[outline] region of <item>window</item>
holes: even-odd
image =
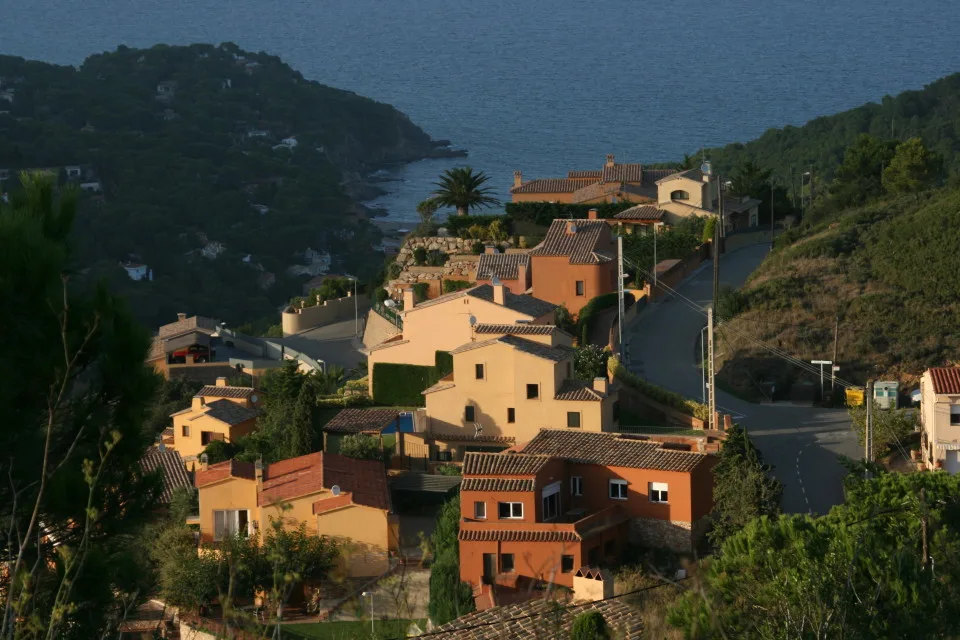
[[[500,555],[501,567],[501,573],[510,573],[514,571],[514,554],[510,553],[506,553]]]
[[[651,482],[649,485],[649,491],[648,493],[650,502],[661,503],[668,503],[668,485],[665,483]]]
[[[474,504],[474,517],[477,519],[485,519],[486,515],[485,502],[481,501],[475,501]]]
[[[560,510],[560,493],[561,483],[557,481],[546,487],[542,490],[542,512],[541,516],[544,521],[556,518]]]
[[[582,496],[582,477],[578,476],[572,476],[570,479],[570,487],[572,496]]]
[[[580,420],[581,417],[579,412],[567,412],[567,428],[580,428],[581,425]]]
[[[950,410],[950,425],[960,425],[960,405],[951,405]]]
[[[471,422],[475,421],[475,407],[470,405],[465,406],[465,419],[467,422]]]
[[[671,200],[690,200],[689,192],[682,190],[676,190],[671,193]]]
[[[585,296],[585,290],[584,281],[577,280],[575,284],[576,290],[576,296]]]
[[[537,399],[539,396],[539,385],[535,384],[526,384],[526,393],[527,399]]]
[[[224,441],[225,437],[223,433],[203,431],[201,433],[201,444],[205,446],[211,442],[216,441]]]
[[[214,510],[214,536],[215,540],[220,540],[226,537],[230,537],[238,535],[246,536],[248,532],[248,510]]]
[[[186,437],[190,437],[190,426],[188,425],[183,425],[182,428],[182,436]]]
[[[484,364],[475,364],[475,375],[476,379],[480,380],[484,379]]]
[[[605,556],[611,556],[615,555],[616,549],[616,540],[611,539],[604,542],[603,552]]]
[[[627,482],[622,480],[609,480],[609,498],[614,499],[623,500],[627,499]]]
[[[515,423],[515,409],[513,408],[508,408],[507,411],[507,422],[510,423]]]
[[[518,502],[500,502],[498,505],[498,515],[500,519],[523,519],[523,504]]]
[[[572,555],[561,555],[561,573],[572,573],[574,565],[574,559]]]

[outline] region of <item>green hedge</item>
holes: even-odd
[[[429,284],[425,282],[418,282],[412,286],[415,298],[418,302],[421,301],[426,300],[429,290]]]
[[[589,343],[589,337],[597,320],[597,316],[601,311],[617,305],[617,292],[612,293],[599,295],[593,298],[581,309],[578,315],[577,326],[577,335],[579,338],[581,347]]]
[[[453,359],[451,354],[446,351],[437,350],[435,353],[435,367],[437,378],[440,379],[453,371]]]
[[[709,406],[689,399],[677,393],[664,389],[645,380],[628,371],[616,358],[610,358],[607,369],[613,371],[615,379],[619,381],[626,386],[642,394],[652,400],[702,420],[709,420]]]
[[[497,215],[491,215],[475,216],[468,215],[464,216],[451,216],[445,221],[443,225],[451,236],[460,237],[470,227],[476,225],[484,227],[489,227],[490,223],[498,220],[502,222],[505,230],[509,232],[511,226],[509,216]]]
[[[373,397],[375,403],[389,406],[425,406],[425,399],[421,392],[436,383],[439,379],[436,367],[388,363],[375,363],[373,370],[374,379],[373,386]]]
[[[548,227],[555,218],[587,218],[590,209],[597,209],[599,218],[608,218],[635,205],[629,202],[586,204],[569,204],[537,201],[539,202],[513,202],[505,204],[505,210],[513,220],[529,222]]]
[[[475,284],[468,281],[460,280],[444,280],[442,288],[443,293],[450,293],[472,287]]]

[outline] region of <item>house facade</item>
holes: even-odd
[[[229,535],[251,535],[258,531],[263,533],[270,527],[271,519],[282,518],[285,528],[294,529],[305,523],[309,532],[338,539],[343,543],[342,568],[349,577],[377,576],[388,570],[390,554],[398,550],[398,520],[392,512],[384,467],[379,461],[359,460],[322,452],[318,452],[267,465],[231,461],[200,467],[194,481],[199,493],[200,541],[212,545]]]
[[[412,288],[404,290],[403,333],[371,349],[368,355],[368,377],[370,394],[373,395],[374,368],[377,363],[389,363],[434,366],[437,351],[450,351],[472,340],[474,325],[481,323],[494,324],[514,324],[520,322],[535,324],[547,324],[555,322],[555,304],[527,295],[516,295],[503,285],[483,284],[416,304]]]
[[[526,442],[535,437],[541,428],[558,427],[587,431],[611,431],[615,429],[617,393],[610,386],[606,378],[584,381],[574,380],[572,337],[551,325],[476,325],[474,339],[452,351],[453,372],[425,391],[425,429],[431,441],[444,451],[455,450],[452,460],[462,460],[464,447],[453,444],[469,442],[471,437],[495,438],[506,443]]]
[[[960,367],[940,367],[926,370],[920,379],[921,401],[920,413],[922,434],[921,439],[921,450],[923,460],[929,469],[941,468],[950,473],[960,473]]]
[[[712,503],[714,456],[624,434],[543,430],[519,452],[469,453],[465,458],[461,491],[461,518],[459,541],[461,579],[471,584],[480,596],[492,591],[519,592],[543,582],[572,587],[575,573],[583,567],[614,566],[627,546],[634,543],[691,552],[704,531]]]
[[[590,219],[559,219],[553,221],[543,241],[530,252],[533,292],[537,297],[559,306],[564,306],[571,314],[576,315],[588,301],[594,297],[616,291],[616,249],[609,224],[605,221],[596,219],[596,212],[592,210]]]
[[[657,196],[656,180],[674,172],[672,170],[644,169],[640,163],[616,163],[614,155],[609,154],[600,170],[580,170],[570,171],[565,178],[550,178],[525,181],[521,171],[514,171],[514,184],[510,191],[512,202],[542,201],[573,204],[591,204],[625,202],[642,203],[656,202]]]
[[[173,421],[173,447],[179,452],[189,470],[195,468],[198,458],[206,446],[216,440],[232,442],[251,433],[256,427],[256,419],[259,414],[260,399],[253,388],[228,386],[224,377],[216,379],[216,384],[204,386],[193,398],[189,408],[171,414]]]
[[[168,365],[172,355],[176,352],[193,347],[202,346],[209,347],[211,338],[218,328],[218,320],[211,318],[200,316],[187,317],[186,313],[177,313],[178,321],[159,327],[157,335],[153,337],[146,363],[153,367],[156,372],[167,377],[169,372]]]

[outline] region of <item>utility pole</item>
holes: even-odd
[[[721,177],[717,175],[718,193],[718,215],[715,225],[712,252],[713,250],[713,306],[715,309],[718,301],[720,258],[720,248],[721,230],[723,223],[723,210]]]
[[[714,310],[712,306],[708,308],[708,360],[709,390],[708,394],[709,402],[709,426],[711,430],[718,430],[716,411],[715,380],[714,341]]]
[[[811,162],[809,170],[810,195],[808,204],[808,208],[811,207],[814,199],[814,172],[813,165]]]
[[[791,165],[790,172],[790,187],[792,202],[793,213],[797,210],[796,194],[796,184],[794,176],[794,169]]]
[[[774,222],[775,218],[774,211],[774,193],[775,195],[773,179],[770,183],[770,195],[771,199],[770,206],[770,213],[771,219],[770,223],[771,235],[770,246],[771,252],[774,248],[774,243],[775,227]]]
[[[872,454],[873,445],[873,380],[868,380],[866,385],[865,394],[866,409],[865,430],[865,459],[867,463],[873,462],[873,452]],[[865,473],[866,480],[870,478],[870,472],[868,468]]]
[[[623,332],[624,300],[623,283],[624,270],[623,261],[623,236],[618,234],[617,239],[618,272],[617,277],[618,313],[618,350],[620,358],[620,362],[624,363]]]
[[[919,492],[919,497],[921,513],[922,558],[921,568],[925,571],[927,567],[929,558],[928,545],[928,522],[925,495],[925,489],[921,488]]]
[[[657,223],[654,223],[653,226],[653,265],[654,285],[655,289],[657,285],[657,234]]]
[[[835,334],[834,338],[833,361],[834,364],[831,368],[832,375],[831,376],[831,391],[834,392],[835,388],[835,378],[836,364],[838,360],[838,344],[839,322],[839,315],[835,315]]]

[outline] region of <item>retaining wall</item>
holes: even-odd
[[[369,307],[369,299],[366,295],[360,294],[355,301],[351,291],[346,297],[325,301],[319,305],[299,308],[288,307],[281,313],[282,328],[284,337],[297,334],[318,327],[353,318],[356,313],[364,314]]]

